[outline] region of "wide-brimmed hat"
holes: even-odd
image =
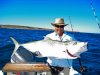
[[[64,23],[64,19],[62,18],[56,18],[54,23],[50,23],[54,26],[57,25],[62,26],[64,26],[69,25]]]

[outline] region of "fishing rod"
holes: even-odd
[[[100,25],[99,20],[96,14],[95,10],[93,6],[93,1],[91,0],[90,4],[91,6],[91,8],[93,12],[95,18],[99,28],[100,30]]]
[[[69,15],[69,19],[72,31],[73,33],[73,25],[72,25],[70,16]]]
[[[84,75],[83,70],[84,72],[84,69],[82,65],[81,60],[82,59],[78,58],[80,66],[80,70],[82,74],[83,75]]]
[[[78,59],[80,67],[80,72],[81,70],[82,75],[84,75],[83,70],[84,72],[85,67],[84,69],[81,62],[81,59],[79,57]],[[71,27],[72,32],[74,32],[73,29],[73,25],[72,25],[70,16],[69,15],[69,19]],[[73,33],[73,35],[74,35],[74,34]]]

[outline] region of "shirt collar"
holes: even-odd
[[[55,36],[59,36],[58,37],[60,36],[55,32],[54,31]],[[64,32],[61,38],[65,37],[65,33]]]

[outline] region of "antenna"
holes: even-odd
[[[99,27],[100,30],[100,24],[97,16],[95,10],[93,6],[93,1],[91,0],[91,4],[90,2],[91,8],[92,10],[97,23]]]
[[[70,16],[69,15],[69,19],[72,31],[73,33],[73,26],[72,25]]]

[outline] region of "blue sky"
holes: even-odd
[[[71,30],[69,19],[69,15],[70,16],[74,31],[86,32],[93,33],[100,33],[100,30],[97,24],[90,5],[90,0],[0,0],[0,24],[18,25],[21,25],[35,27],[50,28],[54,28],[51,25],[52,22],[54,22],[55,18],[59,18],[60,17],[65,19],[65,23],[67,23],[70,25],[65,27],[65,30]],[[100,20],[100,1],[98,0],[94,0],[93,3],[93,7],[95,8],[96,14],[99,20]]]

